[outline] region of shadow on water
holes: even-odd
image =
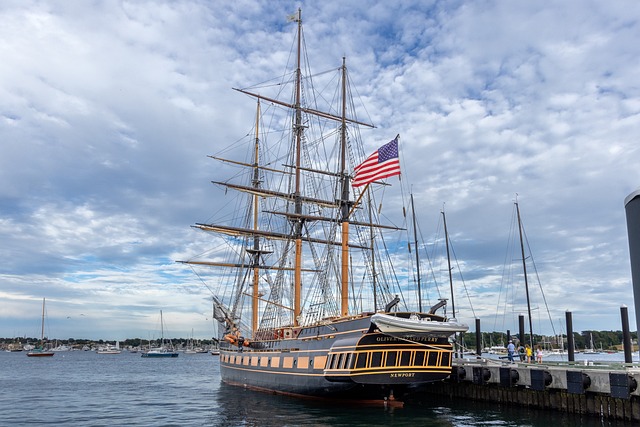
[[[217,427],[245,427],[316,426],[320,427],[351,426],[424,426],[428,427],[517,426],[545,427],[576,426],[591,427],[604,426],[627,427],[633,425],[625,422],[608,421],[593,417],[575,416],[554,411],[542,411],[524,407],[505,406],[493,403],[466,401],[456,401],[446,397],[431,396],[419,402],[406,405],[402,407],[315,400],[309,400],[259,392],[238,387],[221,384],[214,398],[214,410],[206,424]]]

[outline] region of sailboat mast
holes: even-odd
[[[529,330],[530,334],[529,341],[530,347],[533,348],[533,340],[532,321],[530,301],[527,271],[524,247],[521,218],[517,200],[515,203],[517,215],[518,223],[518,227],[520,242],[524,276],[527,305],[529,325]]]
[[[342,73],[342,95],[341,134],[340,138],[341,148],[341,168],[342,172],[341,179],[342,183],[341,208],[341,245],[341,316],[348,316],[348,304],[349,252],[348,246],[349,238],[349,213],[350,209],[349,194],[349,180],[347,176],[346,165],[346,61],[343,56]]]
[[[417,227],[414,202],[413,194],[411,192],[410,198],[412,210],[413,223],[414,235],[415,253],[417,273],[417,284],[418,296],[419,312],[422,312],[421,282],[420,266],[418,248],[417,231]]]
[[[453,286],[452,273],[451,262],[450,258],[449,239],[447,227],[446,222],[446,217],[444,209],[442,211],[444,232],[445,234],[445,240],[447,257],[448,267],[449,280],[450,284],[450,294],[452,306],[452,317],[456,318],[455,303]]]
[[[259,281],[260,247],[260,240],[256,233],[253,239],[253,267],[252,300],[252,331],[254,339],[257,331],[258,323],[258,303]],[[257,105],[255,131],[254,164],[253,187],[258,189],[260,185],[259,176],[259,128],[260,106],[260,101],[258,98]],[[258,231],[258,195],[254,193],[253,198],[253,229]]]
[[[161,328],[161,347],[164,348],[164,338],[163,327],[163,323],[162,310],[160,310]]]
[[[296,20],[298,24],[296,84],[295,93],[295,121],[294,125],[295,137],[295,190],[294,194],[295,204],[294,210],[296,217],[294,227],[295,248],[294,277],[294,305],[293,322],[294,326],[298,326],[298,321],[301,311],[301,292],[302,238],[303,220],[301,219],[302,211],[302,201],[300,193],[301,179],[301,149],[303,128],[302,121],[301,96],[301,48],[302,28],[301,9],[298,9],[298,16]]]
[[[43,298],[42,313],[41,332],[41,345],[44,345],[44,330],[45,324],[44,326],[45,320],[45,298]]]

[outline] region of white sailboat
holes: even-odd
[[[595,349],[593,338],[593,334],[591,332],[590,335],[590,347],[585,349],[583,353],[584,354],[600,354],[600,352]]]
[[[162,310],[160,310],[161,335],[160,346],[155,348],[149,348],[148,352],[143,352],[141,356],[143,357],[156,358],[174,357],[178,357],[179,353],[173,351],[165,346],[164,333],[164,327],[162,314]]]
[[[41,331],[40,347],[35,348],[27,353],[27,357],[49,357],[54,356],[55,353],[51,351],[45,351],[44,346],[45,346],[44,339],[45,315],[45,298],[43,298],[42,310]]]

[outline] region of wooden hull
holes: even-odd
[[[413,386],[444,379],[451,373],[451,361],[452,347],[446,338],[422,336],[399,338],[380,333],[371,327],[370,317],[367,316],[324,325],[291,330],[290,338],[263,339],[241,347],[226,342],[221,349],[220,367],[222,380],[229,384],[277,393],[312,397],[362,399],[386,399],[392,396],[398,397],[404,394]]]

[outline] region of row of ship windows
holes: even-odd
[[[316,356],[312,358],[308,356],[301,356],[297,357],[289,356],[282,357],[278,356],[263,357],[248,355],[221,355],[221,361],[226,363],[247,366],[253,366],[281,368],[292,368],[296,367],[300,369],[308,369],[310,365],[315,369],[323,370],[326,364],[327,356]]]
[[[450,352],[438,350],[433,351],[421,350],[409,350],[399,351],[389,350],[387,351],[378,351],[351,353],[339,353],[331,354],[329,360],[328,369],[335,370],[344,370],[365,369],[385,367],[397,367],[450,366]]]
[[[317,356],[313,357],[305,356],[296,357],[292,356],[279,357],[281,356],[262,357],[251,355],[222,355],[221,362],[238,365],[283,368],[290,368],[307,369],[311,366],[315,370],[321,370],[326,368],[330,370],[345,370],[364,369],[384,367],[450,366],[450,352],[438,350],[433,351],[411,350],[400,351],[388,350],[386,351],[350,352],[334,353],[328,356]]]

